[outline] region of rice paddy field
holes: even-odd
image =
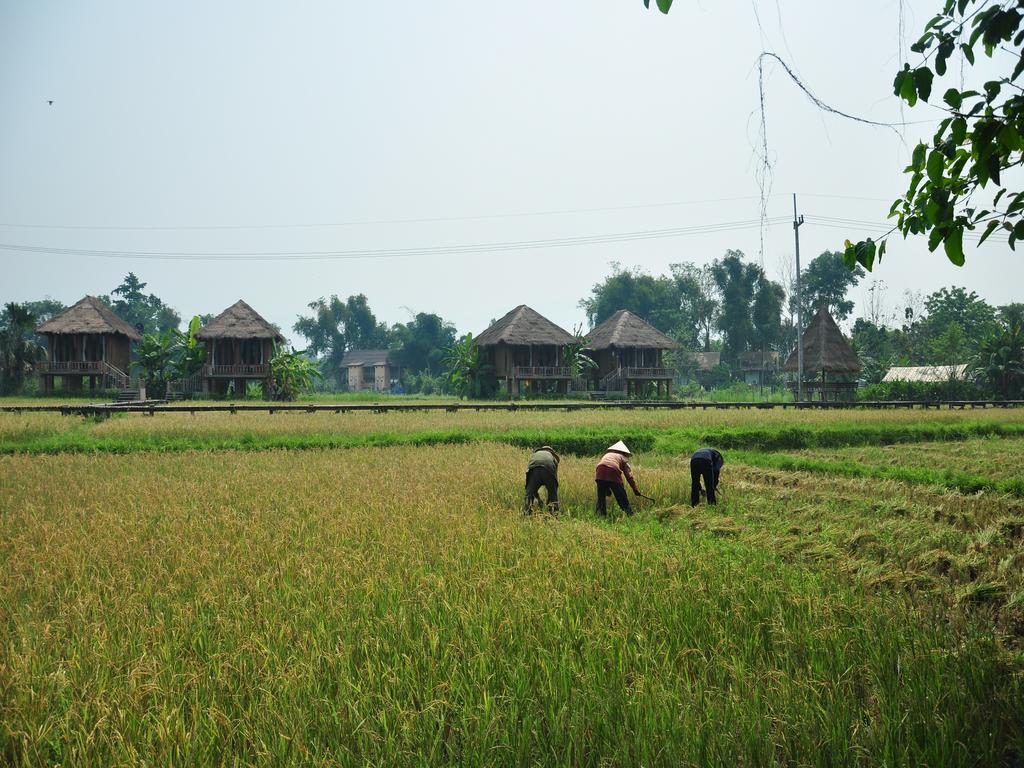
[[[0,764],[13,766],[684,765],[1022,765],[1024,743],[1024,410],[859,412],[611,411],[562,413],[128,414],[101,420],[46,414],[0,414]],[[641,489],[657,501],[638,501],[634,516],[595,517],[593,467],[603,448],[621,437],[630,444]],[[527,450],[543,442],[560,448],[561,514],[521,516]],[[720,447],[727,459],[718,506],[689,507],[689,453],[703,443]]]

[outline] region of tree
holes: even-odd
[[[803,297],[802,313],[805,321],[810,319],[821,305],[825,305],[830,313],[837,322],[842,322],[851,315],[854,305],[852,300],[847,299],[847,293],[856,286],[865,273],[858,264],[852,270],[845,265],[843,253],[826,251],[815,258],[809,263],[801,276],[801,293]]]
[[[595,327],[618,311],[624,309],[628,310],[665,333],[671,333],[678,320],[678,303],[673,281],[665,276],[654,277],[638,269],[623,270],[619,264],[612,263],[613,272],[604,281],[593,286],[591,296],[580,301],[579,305],[586,313],[591,326]]]
[[[138,371],[145,382],[147,397],[162,398],[166,395],[167,383],[174,378],[177,372],[176,360],[178,352],[178,340],[174,328],[160,333],[145,333],[137,348],[137,358],[131,365]]]
[[[1016,302],[998,307],[998,318],[1000,322],[1007,326],[1024,325],[1024,303],[1018,303]]]
[[[7,303],[0,317],[0,394],[11,394],[20,391],[27,377],[32,373],[34,364],[42,358],[43,349],[34,339],[35,327],[38,319],[27,304]]]
[[[391,357],[392,361],[410,374],[417,374],[425,371],[434,377],[443,370],[442,362],[446,349],[451,347],[455,341],[455,327],[436,314],[422,313],[416,314],[412,321],[394,326],[391,331],[394,347]]]
[[[927,297],[924,303],[926,314],[923,330],[928,343],[935,354],[935,359],[931,362],[948,364],[959,363],[976,350],[980,342],[991,335],[997,328],[996,310],[973,291],[969,293],[962,287],[941,288]],[[940,356],[948,359],[939,360]]]
[[[1005,398],[1017,398],[1024,395],[1024,327],[1018,324],[999,329],[981,342],[976,355],[969,365],[970,370],[985,379],[994,392]]]
[[[687,262],[669,265],[675,286],[677,313],[677,319],[670,333],[689,350],[700,348],[708,352],[711,348],[711,335],[719,309],[714,278],[709,264],[699,268],[694,264]]]
[[[910,48],[923,58],[916,68],[905,62],[893,81],[894,93],[912,108],[920,101],[937,106],[931,95],[938,92],[935,79],[946,74],[949,58],[958,53],[966,64],[974,66],[978,49],[990,59],[996,52],[1007,53],[1002,76],[963,90],[953,86],[943,91],[941,108],[949,115],[939,123],[930,145],[919,143],[905,172],[910,178],[906,193],[894,202],[889,214],[897,219],[894,229],[905,237],[927,233],[929,249],[933,251],[942,243],[947,258],[958,267],[965,263],[964,234],[983,226],[980,243],[1001,228],[1011,248],[1024,236],[1024,192],[1018,189],[1020,175],[1005,173],[1024,164],[1024,97],[1019,81],[1024,69],[1021,3],[996,0],[945,0],[938,14],[928,21],[920,38]],[[847,240],[844,258],[850,266],[858,263],[868,270],[884,255],[887,235],[876,243],[872,238],[854,244]]]
[[[129,272],[120,285],[113,289],[110,295],[100,296],[101,300],[108,304],[118,316],[134,327],[141,328],[143,333],[156,333],[161,334],[178,328],[181,322],[180,315],[155,295],[143,292],[148,284],[141,281],[133,272]]]
[[[339,385],[344,379],[341,363],[346,351],[353,349],[377,349],[390,347],[390,333],[386,325],[378,322],[369,307],[367,297],[362,294],[350,296],[343,302],[336,294],[326,300],[322,297],[306,305],[314,312],[309,316],[299,316],[292,329],[308,340],[308,351],[320,358],[322,370]]]
[[[186,378],[198,372],[206,362],[206,346],[196,337],[202,326],[201,317],[197,315],[192,318],[185,333],[176,332],[178,354],[175,363],[175,371],[178,378]]]
[[[29,312],[35,318],[33,326],[28,333],[28,339],[38,346],[43,347],[45,341],[43,337],[36,333],[36,328],[67,308],[62,302],[48,298],[40,300],[23,302],[18,305]],[[11,318],[6,307],[0,311],[0,329],[7,328],[11,322]]]
[[[866,318],[858,318],[854,323],[851,336],[851,344],[863,366],[861,374],[869,384],[878,384],[893,364],[894,358],[893,331],[878,323]]]
[[[570,368],[573,378],[579,378],[597,369],[598,365],[584,350],[589,342],[589,338],[582,333],[582,325],[578,325],[573,330],[574,341],[566,345],[563,351],[563,357],[565,365]]]
[[[471,333],[468,333],[446,350],[443,362],[448,374],[449,382],[453,391],[460,397],[480,397],[482,380],[484,367],[479,348],[475,343]]]
[[[720,297],[720,309],[717,319],[717,326],[723,333],[725,357],[734,360],[742,352],[749,348],[755,333],[752,317],[752,305],[758,280],[763,277],[763,272],[757,265],[744,263],[744,253],[729,249],[724,257],[713,262],[711,269]]]
[[[752,347],[763,351],[776,349],[782,340],[783,331],[781,318],[785,292],[780,284],[771,281],[762,273],[758,276],[751,313],[753,325]]]
[[[299,395],[311,389],[315,381],[323,377],[314,360],[308,357],[305,350],[291,350],[274,342],[270,363],[272,398],[276,400],[292,401],[297,399]]]

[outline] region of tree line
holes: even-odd
[[[986,381],[986,394],[1017,398],[1024,387],[1024,303],[993,306],[973,292],[953,286],[923,296],[909,292],[890,306],[883,282],[875,281],[867,289],[861,313],[849,324],[855,304],[850,294],[866,277],[862,268],[848,269],[840,252],[826,251],[810,261],[802,272],[799,308],[793,270],[785,267],[775,280],[740,251],[732,249],[705,266],[686,261],[669,265],[668,273],[658,275],[612,263],[610,272],[578,303],[593,328],[620,309],[628,309],[681,344],[673,364],[696,377],[693,351],[720,352],[720,368],[701,374],[708,386],[727,384],[741,376],[740,355],[746,351],[777,352],[783,361],[797,345],[798,308],[806,321],[824,304],[836,320],[850,328],[850,340],[863,365],[862,379],[876,386],[892,365],[969,365]],[[388,349],[391,362],[402,370],[402,385],[406,392],[472,394],[464,372],[473,369],[471,335],[458,333],[454,324],[435,313],[418,312],[405,322],[389,324],[378,319],[363,293],[341,298],[337,295],[312,300],[290,329],[307,342],[303,351],[289,350],[281,365],[293,371],[302,359],[314,361],[320,374],[302,379],[334,390],[348,386],[342,359],[351,350]],[[214,315],[197,316],[182,333],[181,316],[132,272],[108,294],[101,296],[114,312],[145,334],[137,355],[159,383],[201,366],[194,340],[197,324],[207,324]],[[30,380],[33,363],[42,357],[42,340],[34,333],[37,325],[67,308],[56,300],[46,299],[6,305],[0,313],[0,393],[21,392]]]

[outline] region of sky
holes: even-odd
[[[379,320],[404,323],[416,312],[433,312],[474,334],[522,302],[569,330],[586,319],[578,304],[616,263],[660,275],[681,260],[704,264],[736,248],[777,280],[793,257],[793,192],[806,222],[800,229],[802,261],[883,230],[890,202],[907,186],[902,172],[918,139],[930,136],[942,113],[928,105],[904,110],[891,94],[892,77],[938,1],[884,0],[821,3],[808,0],[677,0],[669,16],[645,9],[641,0],[522,0],[512,4],[449,0],[377,2],[65,2],[0,0],[0,302],[55,298],[70,304],[86,294],[108,294],[130,270],[183,316],[220,311],[241,298],[290,334],[297,315],[318,297],[364,293]],[[850,295],[863,307],[871,280],[883,280],[889,310],[902,305],[903,293],[960,284],[996,305],[1023,299],[1024,265],[1003,241],[992,238],[957,269],[919,239],[893,241],[881,266]],[[867,126],[821,112],[774,63],[764,68],[765,125],[771,170],[762,250],[758,55],[765,50],[777,52],[821,100],[844,112],[877,121],[909,121],[899,130]]]

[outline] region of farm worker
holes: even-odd
[[[550,446],[543,446],[531,454],[528,464],[526,475],[526,487],[523,511],[527,515],[531,513],[533,503],[535,499],[540,503],[539,489],[543,486],[546,490],[548,509],[554,512],[558,511],[558,484],[557,471],[560,458]]]
[[[699,500],[701,492],[701,477],[704,482],[708,503],[717,504],[715,492],[719,483],[721,470],[724,465],[724,457],[718,450],[705,447],[695,451],[690,460],[691,484],[691,506],[696,506]]]
[[[635,495],[641,495],[638,487],[628,462],[628,457],[632,454],[622,440],[614,444],[610,446],[596,467],[596,476],[597,496],[596,513],[603,516],[607,515],[606,502],[606,496],[614,494],[617,502],[621,509],[627,514],[632,514],[632,509],[623,484],[623,474],[633,490]]]

